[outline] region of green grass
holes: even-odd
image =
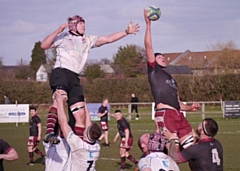
[[[240,139],[240,119],[222,119],[222,112],[216,113],[210,113],[206,112],[205,117],[212,117],[218,122],[219,126],[219,132],[216,138],[221,141],[224,151],[224,170],[229,171],[239,171],[240,169],[239,161],[240,157],[240,153],[238,151],[238,143]],[[4,139],[10,143],[17,151],[19,155],[19,160],[11,162],[4,161],[5,171],[44,171],[44,166],[39,163],[33,166],[24,166],[29,160],[27,149],[27,142],[29,134],[29,127],[28,123],[20,124],[16,127],[15,123],[7,124],[0,123],[0,137]],[[120,169],[120,163],[118,143],[113,143],[113,139],[117,131],[116,124],[116,120],[112,117],[109,124],[110,129],[109,134],[110,148],[105,148],[101,143],[101,148],[102,146],[100,157],[96,165],[96,170],[101,171],[112,171]],[[141,153],[137,146],[137,140],[140,135],[144,133],[151,133],[155,131],[155,127],[150,115],[151,109],[140,109],[140,120],[134,120],[135,116],[134,113],[132,119],[130,122],[131,127],[134,138],[133,150],[129,152],[136,158],[139,159]],[[200,112],[196,113],[188,113],[186,117],[195,130],[201,120],[202,116]],[[39,115],[42,120],[43,126],[43,133],[45,133],[46,119],[46,112],[39,112]],[[134,164],[127,160],[127,170],[134,170],[135,168]],[[188,171],[188,165],[184,163],[179,165],[182,171]],[[36,154],[34,154],[34,158],[36,162],[40,162],[40,157]],[[43,145],[41,143],[38,149],[44,151]],[[215,109],[210,109],[206,111],[219,111]],[[126,118],[126,110],[122,109],[123,112]]]

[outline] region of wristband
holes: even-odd
[[[127,35],[130,34],[129,31],[132,26],[130,23],[125,31]]]

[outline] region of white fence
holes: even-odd
[[[184,114],[194,114],[194,113],[199,115],[200,114],[202,119],[204,119],[206,117],[206,113],[209,114],[217,114],[221,113],[222,115],[220,116],[224,117],[224,112],[223,108],[224,102],[222,101],[202,101],[198,102],[185,102],[186,104],[199,103],[201,106],[201,110],[200,110],[196,112],[188,112]],[[130,121],[131,119],[131,105],[133,104],[137,104],[139,107],[139,114],[147,114],[151,115],[152,119],[154,118],[154,102],[143,102],[139,103],[110,103],[111,109],[116,108],[118,108],[127,109],[128,113],[126,114],[130,115],[128,117]],[[217,107],[219,110],[210,111],[206,111],[206,106],[217,106]],[[142,113],[141,111],[141,107],[147,107],[151,108],[151,112],[150,110],[149,113]]]

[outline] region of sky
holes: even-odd
[[[165,53],[184,52],[188,50],[195,52],[212,50],[211,47],[218,43],[224,43],[231,41],[240,49],[240,0],[201,0],[197,1],[189,0],[71,0],[67,1],[51,0],[0,0],[0,56],[5,66],[14,65],[19,65],[21,61],[25,64],[30,64],[32,51],[36,42],[41,41],[47,36],[58,28],[62,24],[67,22],[67,18],[77,14],[81,16],[85,19],[86,29],[86,34],[100,36],[109,35],[126,29],[130,21],[134,24],[138,23],[140,26],[140,31],[135,35],[129,35],[119,41],[97,48],[91,49],[89,55],[89,60],[96,61],[106,58],[112,60],[114,55],[117,53],[119,47],[133,44],[144,47],[143,43],[145,30],[145,23],[142,10],[153,4],[161,8],[161,16],[159,20],[152,22],[152,37],[154,51]]]

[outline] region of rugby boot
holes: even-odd
[[[60,143],[60,140],[56,137],[58,136],[54,135],[54,133],[48,133],[50,134],[46,134],[43,139],[44,142],[47,143],[56,144]]]

